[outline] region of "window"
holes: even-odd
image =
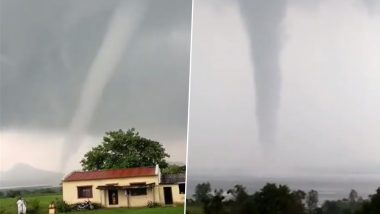
[[[145,187],[141,188],[134,188],[129,190],[131,195],[132,196],[147,195],[147,188],[143,188]]]
[[[179,193],[181,194],[185,194],[185,183],[180,183],[179,185],[178,183],[179,189]]]
[[[78,198],[90,198],[94,197],[92,195],[92,186],[84,186],[80,187],[77,187],[78,193]]]

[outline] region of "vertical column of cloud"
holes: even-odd
[[[281,32],[282,34],[281,23],[285,16],[286,8],[286,0],[269,1],[263,0],[239,0],[240,10],[247,30],[251,45],[251,49],[252,61],[254,65],[254,80],[256,96],[256,113],[260,143],[269,146],[275,143],[277,120],[277,112],[279,107],[281,87],[280,53],[281,47]]]
[[[60,164],[61,171],[65,171],[65,163],[72,153],[76,152],[79,147],[96,108],[102,95],[104,88],[110,80],[116,68],[122,57],[124,51],[130,39],[133,35],[141,20],[145,13],[146,7],[147,6],[145,1],[135,0],[129,0],[127,1],[121,1],[120,5],[117,7],[109,23],[107,31],[90,68],[89,72],[82,89],[78,106],[72,118],[67,136],[64,142]]]

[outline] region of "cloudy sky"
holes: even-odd
[[[380,178],[380,69],[380,4],[369,0],[302,1],[295,0],[269,1],[224,0],[223,1],[210,0],[206,1],[195,1],[194,10],[189,130],[188,171],[189,179],[195,176],[218,176],[228,178],[236,176],[288,177],[301,176],[355,176]]]
[[[191,19],[191,1],[185,0],[136,1],[132,0],[121,2],[114,0],[107,1],[89,0],[80,1],[16,0],[1,0],[0,24],[1,32],[1,97],[0,144],[1,148],[0,171],[8,170],[18,163],[27,163],[37,168],[58,171],[63,150],[67,152],[65,159],[67,171],[79,168],[79,162],[84,153],[101,142],[101,138],[106,131],[135,127],[142,136],[156,140],[163,144],[171,156],[169,161],[178,162],[185,162],[190,45]],[[77,134],[73,129],[80,130]]]

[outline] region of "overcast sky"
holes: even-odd
[[[191,77],[188,178],[199,176],[207,177],[216,176],[227,178],[238,176],[288,177],[301,176],[345,176],[380,177],[380,38],[380,4],[370,0],[296,1],[298,0],[267,1],[197,0],[194,5],[192,66]],[[261,123],[258,117],[258,106],[265,115]],[[260,137],[260,124],[268,136]],[[267,65],[255,60],[261,58]],[[266,68],[278,69],[274,73]],[[276,80],[269,78],[272,74]]]
[[[186,136],[191,23],[191,0],[124,1],[124,7],[116,0],[105,1],[97,0],[70,1],[26,0],[1,0],[0,24],[1,32],[1,99],[0,142],[1,148],[0,171],[7,170],[17,163],[26,163],[35,167],[54,171],[58,170],[63,143],[67,141],[74,115],[79,112],[80,100],[89,96],[82,92],[97,55],[111,27],[116,8],[124,8],[119,11],[119,16],[131,25],[127,43],[124,48],[112,47],[117,50],[123,50],[119,62],[115,63],[115,68],[107,78],[95,104],[95,108],[87,122],[83,122],[83,135],[79,140],[71,139],[73,147],[69,157],[65,157],[68,163],[67,168],[72,170],[79,168],[79,161],[88,149],[99,144],[104,133],[111,130],[136,128],[142,136],[161,142],[171,156],[170,161],[185,163],[186,155]],[[108,53],[115,54],[111,51],[105,51],[105,57]],[[95,81],[95,87],[100,84]]]

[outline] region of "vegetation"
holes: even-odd
[[[22,196],[25,200],[27,205],[27,209],[28,213],[39,214],[44,214],[48,213],[48,205],[53,201],[57,199],[61,199],[61,195],[53,195],[49,194],[51,195],[30,196]],[[12,214],[17,213],[17,208],[16,204],[17,198],[4,198],[0,199],[0,214]]]
[[[308,192],[306,199],[306,204],[308,208],[310,214],[316,213],[317,212],[319,196],[318,197],[318,192],[316,190],[312,190]]]
[[[57,198],[56,200],[55,198],[54,204],[58,212],[63,213],[70,212],[72,211],[72,207],[62,199],[61,198]]]
[[[186,173],[186,166],[184,165],[168,164],[168,166],[166,168],[162,169],[162,173],[165,174],[177,174]]]
[[[175,207],[168,207],[146,208],[121,208],[103,209],[99,209],[88,211],[72,211],[71,214],[101,214],[105,213],[110,214],[126,213],[133,214],[183,214],[183,210],[184,210],[183,206],[179,206]],[[37,214],[44,214],[48,213],[48,207],[51,202],[55,202],[57,204],[58,201],[63,202],[61,195],[46,195],[44,196],[25,196],[24,199],[26,200],[28,213]],[[0,201],[0,214],[12,214],[17,213],[16,198],[2,198]],[[31,212],[33,208],[37,207],[38,203],[38,207],[35,211]],[[62,212],[57,209],[58,213],[64,213]]]
[[[16,189],[2,190],[0,193],[0,198],[8,197],[9,198],[14,198],[22,195],[23,196],[31,196],[36,195],[34,196],[47,195],[56,195],[61,193],[62,191],[61,187],[51,187],[49,188],[22,188]]]
[[[182,207],[159,207],[155,208],[119,208],[101,209],[88,211],[84,211],[72,212],[72,214],[122,214],[126,213],[131,214],[183,214],[184,212],[184,208]]]
[[[375,194],[370,196],[370,200],[366,201],[364,201],[362,207],[356,214],[376,214],[380,213],[380,186],[376,191],[376,193]]]
[[[39,212],[40,206],[40,202],[39,200],[35,198],[36,199],[32,199],[28,201],[28,200],[26,201],[27,209],[28,214],[37,214]]]
[[[196,186],[193,199],[188,199],[186,213],[189,214],[274,214],[374,214],[380,213],[380,186],[377,190],[376,194],[370,196],[368,200],[364,200],[360,198],[355,190],[351,190],[348,199],[344,199],[336,201],[325,201],[321,207],[318,207],[318,192],[314,190],[309,191],[307,194],[301,190],[292,191],[285,185],[279,185],[268,183],[261,189],[253,194],[249,194],[244,186],[240,185],[236,185],[231,189],[225,192],[221,189],[212,191],[210,183],[201,183]]]
[[[159,164],[160,168],[166,168],[168,165],[165,158],[170,156],[165,151],[164,147],[158,142],[139,136],[139,133],[132,128],[125,132],[122,130],[107,132],[103,139],[103,143],[100,145],[91,149],[91,151],[87,152],[81,162],[83,170],[91,170],[112,169],[136,167],[148,166],[152,166]]]
[[[162,206],[159,204],[159,203],[151,201],[149,201],[147,207],[150,208],[154,208]]]

